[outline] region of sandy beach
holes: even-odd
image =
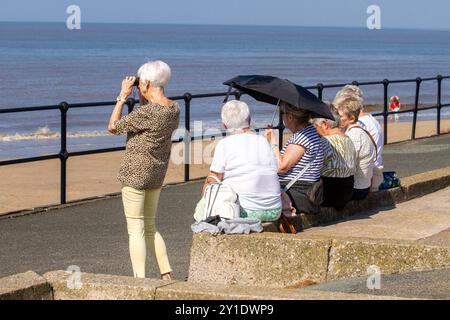
[[[8,212],[55,204],[59,203],[60,177],[60,160],[50,160],[45,161],[0,167],[0,214]],[[92,197],[120,192],[120,185],[116,178],[123,152],[110,152],[101,154],[69,158],[67,166],[67,201],[72,201]],[[210,162],[209,157],[202,158],[202,154],[212,155],[214,146],[218,140],[211,141],[196,141],[191,144],[191,159],[190,174],[191,179],[203,177],[207,174]],[[388,143],[410,140],[412,123],[402,122],[389,123]],[[171,160],[164,184],[182,182],[184,177],[184,166]],[[436,121],[418,121],[416,133],[416,138],[436,135]],[[184,144],[174,143],[173,146],[171,159],[180,159]],[[450,133],[450,119],[441,120],[441,133]],[[290,135],[286,134],[285,139]]]

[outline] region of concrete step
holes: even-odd
[[[387,296],[375,296],[368,294],[353,294],[314,290],[309,291],[298,289],[282,289],[262,287],[232,286],[210,283],[196,283],[181,281],[165,281],[157,279],[141,279],[122,276],[82,273],[77,276],[78,285],[74,285],[73,276],[65,271],[52,271],[40,276],[30,272],[0,279],[0,288],[6,288],[0,292],[0,300],[42,299],[43,295],[30,285],[30,280],[45,284],[45,297],[57,300],[231,300],[353,300],[366,300],[370,299],[383,300],[402,299],[401,297]],[[4,285],[14,282],[14,289]]]

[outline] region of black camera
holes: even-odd
[[[138,86],[139,84],[139,77],[136,77],[136,79],[133,85],[134,86]]]

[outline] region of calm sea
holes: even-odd
[[[240,74],[264,74],[287,78],[303,86],[328,83],[423,77],[431,77],[439,74],[450,75],[450,31],[388,30],[372,30],[348,28],[276,27],[112,24],[82,24],[82,29],[69,31],[63,23],[0,23],[0,108],[26,107],[58,103],[65,100],[70,103],[114,100],[119,91],[122,76],[135,74],[140,65],[150,59],[162,59],[171,65],[173,75],[166,92],[170,96],[190,93],[206,93],[227,91],[221,82]],[[59,111],[26,113],[0,116],[0,160],[59,152]],[[112,137],[105,130],[112,107],[70,110],[68,119],[69,149],[76,150],[123,145],[124,137]],[[222,98],[193,100],[191,120],[203,120],[203,128],[219,127]],[[243,98],[251,103],[255,126],[262,126],[271,122],[273,107]],[[390,95],[399,95],[404,103],[414,103],[415,84],[390,86]],[[423,83],[420,103],[436,103],[436,83]],[[382,86],[364,87],[366,103],[382,103]],[[450,99],[450,81],[443,81],[443,100],[448,103]],[[331,100],[338,89],[324,91],[324,99]],[[436,112],[428,111],[420,114],[420,119],[432,119]],[[400,120],[410,120],[405,114]],[[447,108],[444,115],[450,116]]]

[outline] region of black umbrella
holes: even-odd
[[[284,101],[297,108],[307,110],[311,112],[313,117],[326,118],[334,120],[333,116],[330,111],[328,106],[319,99],[312,93],[306,89],[288,80],[271,76],[259,75],[243,75],[232,78],[222,84],[230,86],[230,90],[234,88],[241,92],[248,94],[257,100],[278,106],[280,101]]]

